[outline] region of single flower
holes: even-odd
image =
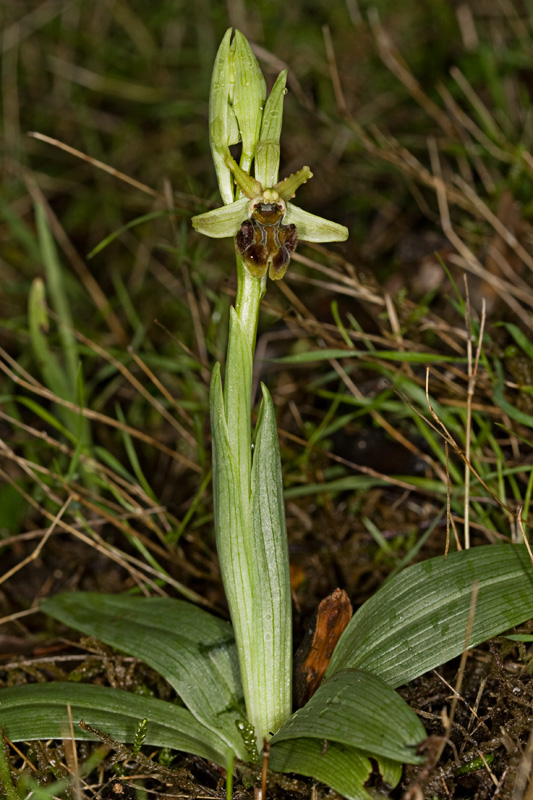
[[[298,239],[311,242],[324,242],[345,241],[348,236],[348,229],[344,226],[309,213],[288,201],[294,197],[296,190],[312,176],[311,168],[304,166],[296,173],[270,187],[264,188],[260,182],[243,170],[226,150],[224,164],[233,174],[237,187],[244,196],[229,204],[192,218],[193,227],[200,233],[215,238],[236,237],[236,247],[247,269],[254,277],[261,278],[269,269],[269,278],[276,280],[284,276]]]

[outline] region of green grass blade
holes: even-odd
[[[46,385],[53,393],[64,399],[74,400],[73,389],[69,384],[65,371],[49,348],[47,336],[49,328],[49,321],[46,309],[46,294],[44,282],[40,278],[36,278],[32,283],[29,296],[28,312],[30,336],[35,358]]]
[[[66,624],[144,661],[167,680],[199,722],[218,733],[241,759],[247,757],[243,742],[235,726],[235,721],[243,716],[242,689],[239,680],[237,660],[231,626],[192,604],[172,598],[146,598],[82,592],[73,594],[65,593],[43,601],[41,607],[47,613]]]
[[[158,501],[153,491],[143,472],[131,437],[125,428],[127,423],[126,419],[122,410],[121,406],[117,403],[115,407],[117,419],[125,426],[121,430],[122,439],[130,464],[137,479],[140,485],[148,497],[155,501]]]
[[[151,220],[164,216],[168,216],[171,212],[167,211],[153,211],[134,219],[119,228],[109,235],[88,253],[87,259],[91,259],[105,248],[117,238],[121,236],[125,232],[138,225]]]
[[[472,593],[475,582],[479,586],[474,618],[468,645],[472,647],[532,617],[533,613],[533,570],[525,545],[488,545],[450,554],[447,558],[434,558],[409,567],[389,581],[358,609],[346,629],[335,650],[327,672],[329,676],[348,668],[363,668],[380,676],[391,686],[396,687],[453,658],[463,651],[468,628]]]
[[[32,229],[3,197],[4,196],[0,195],[0,214],[3,219],[7,223],[12,239],[18,242],[26,252],[30,260],[36,264],[40,262],[41,258],[39,249],[35,234]]]
[[[511,418],[523,425],[533,428],[533,416],[517,408],[516,405],[508,401],[505,397],[505,381],[503,367],[499,359],[495,359],[494,362],[496,377],[493,388],[493,395],[495,404]]]
[[[7,736],[11,741],[27,741],[52,738],[70,739],[70,730],[67,704],[70,704],[75,739],[95,739],[93,735],[79,727],[80,720],[108,734],[116,740],[123,742],[133,742],[139,721],[146,718],[148,722],[145,743],[153,746],[168,747],[198,755],[224,766],[227,747],[220,737],[197,721],[189,711],[171,703],[106,687],[74,683],[54,682],[45,684],[34,684],[1,690],[0,720]]]
[[[291,487],[285,490],[285,498],[288,499],[310,495],[316,496],[321,493],[327,493],[333,495],[346,491],[366,490],[378,486],[383,486],[388,484],[387,480],[364,475],[360,476],[353,476],[349,475],[319,484],[312,484],[312,483]]]
[[[530,339],[515,325],[511,323],[500,323],[500,325],[506,329],[511,335],[516,343],[523,351],[529,359],[533,360],[533,345]]]
[[[297,711],[282,727],[272,739],[272,745],[280,741],[302,737],[332,741],[360,749],[367,753],[407,763],[420,763],[421,759],[414,751],[427,734],[418,718],[401,697],[377,675],[361,670],[346,670],[337,673],[323,683],[305,706]]]
[[[445,362],[465,363],[467,359],[433,353],[427,353],[383,350],[370,353],[366,350],[340,349],[323,349],[314,351],[308,351],[274,359],[277,364],[298,364],[309,363],[333,359],[349,358],[372,359],[377,358],[389,361],[398,362],[430,364],[430,363]]]
[[[45,270],[47,287],[51,297],[52,305],[59,318],[58,325],[59,334],[65,359],[65,367],[72,395],[70,399],[74,399],[76,391],[76,378],[78,370],[78,362],[77,345],[73,330],[73,322],[68,298],[66,293],[64,277],[53,238],[48,227],[45,209],[38,203],[35,208],[37,227],[42,260]]]
[[[26,406],[27,408],[53,428],[54,428],[73,444],[76,444],[76,437],[51,413],[39,403],[28,397],[18,395],[14,398],[18,404]]]

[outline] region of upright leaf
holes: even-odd
[[[247,715],[255,726],[249,698],[256,696],[251,665],[251,660],[254,649],[254,630],[252,614],[253,576],[251,545],[251,531],[252,527],[249,504],[249,490],[246,496],[242,488],[242,471],[235,456],[227,427],[219,364],[213,370],[210,397],[211,422],[213,441],[213,478],[215,525],[217,548],[225,591],[232,619],[239,660],[244,695],[247,700]],[[244,496],[244,504],[240,501]]]
[[[255,434],[251,492],[252,500],[254,571],[253,585],[255,656],[253,667],[257,676],[257,683],[261,688],[258,698],[264,718],[269,720],[269,733],[274,733],[290,715],[292,706],[292,623],[289,561],[285,520],[282,477],[275,411],[269,391],[262,385],[263,399]]]

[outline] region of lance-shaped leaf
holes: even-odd
[[[472,647],[500,633],[533,617],[533,568],[526,548],[521,545],[488,545],[450,554],[447,558],[433,558],[408,568],[390,580],[357,610],[345,630],[335,650],[326,674],[331,677],[340,670],[356,667],[369,670],[380,676],[392,687],[399,686],[460,654],[466,646]],[[477,595],[471,620],[472,593],[477,585]]]
[[[257,427],[253,465],[251,469],[250,403],[252,364],[250,342],[236,314],[232,312],[225,392],[222,392],[219,367],[213,373],[211,396],[216,534],[221,570],[235,633],[248,718],[255,729],[259,747],[286,719],[291,709],[291,608],[288,560],[277,433],[274,410],[268,392],[264,391],[264,397]]]
[[[0,725],[9,739],[13,741],[27,741],[52,738],[69,739],[71,735],[69,718],[73,721],[74,739],[95,739],[92,734],[79,727],[80,720],[108,734],[114,739],[121,742],[133,742],[139,722],[146,718],[148,722],[145,741],[148,745],[171,748],[198,755],[225,766],[228,747],[218,735],[201,724],[186,709],[161,700],[100,686],[58,682],[59,683],[35,684],[0,690]]]
[[[397,693],[392,690],[384,681],[372,673],[361,670],[345,670],[337,673],[323,683],[304,707],[300,709],[285,723],[272,740],[272,744],[288,739],[301,737],[328,740],[355,747],[367,753],[408,763],[420,763],[421,759],[415,752],[417,747],[426,736],[425,730],[415,714]]]
[[[164,677],[176,691],[197,720],[215,732],[240,758],[246,758],[246,750],[234,722],[243,716],[242,691],[232,629],[230,625],[192,604],[172,598],[149,598],[79,592],[61,594],[43,601],[41,607],[47,613],[66,624],[142,660]]]

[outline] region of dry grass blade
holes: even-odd
[[[179,462],[184,466],[198,473],[202,471],[198,465],[178,452],[168,447],[152,437],[130,426],[104,414],[77,405],[61,398],[35,381],[31,383],[21,378],[4,363],[0,360],[0,369],[17,385],[85,417],[102,423],[113,428],[124,431],[134,438],[144,441]],[[0,354],[7,361],[10,356],[0,347]]]
[[[129,346],[128,352],[139,367],[177,412],[190,426],[194,423],[190,416],[174,397],[170,393],[149,367],[144,362],[136,352]],[[191,444],[197,447],[197,443],[188,433],[188,440],[192,438]],[[158,403],[158,410],[162,407]]]
[[[145,387],[120,360],[111,355],[105,348],[101,347],[78,331],[72,330],[73,333],[79,341],[85,344],[109,363],[119,372],[123,375],[136,391],[144,397],[179,434],[190,445],[194,448],[197,448],[197,443],[193,436],[177,421],[159,401],[150,394]],[[182,416],[185,416],[187,423],[193,423],[189,416],[181,412]],[[55,316],[49,309],[50,316]],[[145,368],[143,371],[148,374],[148,372]],[[176,402],[174,405],[179,407]],[[138,363],[137,359],[134,360]]]
[[[72,535],[77,539],[101,553],[124,568],[139,587],[146,585],[154,592],[164,597],[165,593],[160,587],[157,581],[162,581],[174,588],[181,594],[190,600],[208,608],[214,608],[208,600],[169,575],[124,552],[107,542],[93,530],[91,539],[72,524],[66,522],[61,518],[57,518],[56,528]],[[0,468],[0,477],[15,488],[34,509],[43,517],[53,522],[57,517],[37,502],[17,484],[9,474]],[[148,576],[153,576],[153,580]]]
[[[449,212],[447,189],[442,177],[439,155],[435,140],[429,137],[428,146],[432,166],[435,174],[437,199],[441,216],[442,229],[450,242],[461,256],[460,260],[451,256],[450,260],[460,264],[471,272],[481,277],[498,291],[504,301],[516,314],[528,328],[533,328],[533,323],[530,316],[515,298],[516,296],[533,307],[533,297],[523,296],[523,291],[492,274],[486,269],[482,265],[473,253],[456,233],[453,228]]]
[[[68,737],[63,739],[63,746],[65,750],[65,758],[71,777],[71,791],[73,792],[74,800],[82,800],[82,792],[79,772],[79,768],[77,748],[77,743],[74,734],[74,725],[70,701],[67,705],[67,713],[69,724]]]
[[[56,515],[53,519],[46,533],[33,552],[27,557],[18,563],[0,577],[0,584],[5,582],[30,563],[38,558],[41,552],[49,538],[51,536],[66,510],[73,499],[73,497],[69,496]]]
[[[465,293],[466,298],[465,305],[465,325],[467,337],[468,377],[467,400],[467,414],[465,428],[465,471],[464,482],[465,490],[464,513],[464,549],[470,549],[470,529],[469,525],[470,515],[470,470],[468,466],[471,460],[472,406],[483,340],[483,336],[486,318],[486,308],[485,299],[483,299],[481,321],[475,360],[474,364],[472,358],[471,309],[468,282],[464,275]]]
[[[401,54],[379,21],[379,15],[376,7],[371,7],[368,13],[369,23],[376,40],[379,54],[386,65],[408,90],[415,100],[426,112],[432,118],[437,122],[447,136],[453,137],[455,132],[454,127],[447,116],[442,111],[426,94],[406,63]]]
[[[33,138],[52,145],[88,163],[137,189],[142,192],[160,200],[164,199],[162,195],[154,190],[150,187],[134,179],[123,173],[69,145],[54,138],[41,133],[32,131],[27,134]]]

